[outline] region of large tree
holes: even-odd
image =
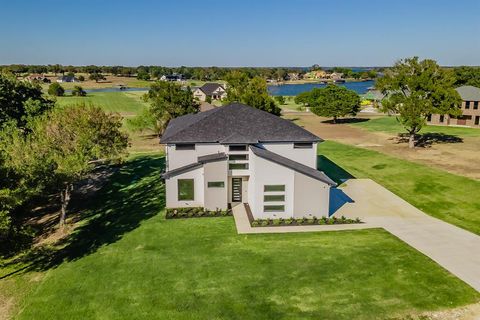
[[[329,85],[324,88],[315,88],[297,100],[306,103],[314,114],[325,117],[329,117],[333,118],[333,123],[336,123],[337,118],[349,115],[356,115],[360,108],[360,99],[357,93],[342,86],[333,85]]]
[[[386,71],[385,76],[378,79],[375,87],[380,90],[385,96],[382,102],[382,111],[397,115],[397,120],[403,125],[409,135],[409,147],[414,148],[416,135],[426,123],[427,117],[432,114],[436,114],[456,116],[460,115],[461,111],[458,107],[461,103],[461,99],[458,93],[454,90],[455,76],[453,72],[442,68],[433,60],[428,59],[420,61],[417,57],[402,59],[393,65],[394,66]]]
[[[148,92],[144,97],[145,101],[150,103],[149,108],[141,115],[131,122],[135,126],[142,129],[147,127],[153,130],[160,135],[163,133],[170,120],[186,114],[199,112],[199,103],[194,99],[193,94],[190,88],[183,89],[180,85],[173,82],[158,81],[153,84]]]
[[[279,116],[282,110],[276,105],[274,100],[269,96],[265,79],[258,77],[249,78],[247,74],[239,71],[233,71],[227,75],[226,79],[228,84],[226,89],[227,93],[227,98],[225,99],[225,103],[240,102],[250,106]]]

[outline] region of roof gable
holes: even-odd
[[[283,119],[267,112],[239,103],[233,103],[229,105],[204,112],[195,114],[191,114],[177,118],[171,121],[161,139],[161,143],[247,143],[270,142],[317,142],[323,140],[308,131],[298,126],[291,121]]]
[[[480,88],[472,86],[462,86],[455,89],[459,94],[464,101],[480,101]]]
[[[224,89],[222,85],[217,83],[205,83],[204,85],[199,88],[199,89],[207,95],[211,95],[217,91],[218,89],[222,89],[223,92],[224,90]]]

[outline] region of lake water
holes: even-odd
[[[275,96],[295,96],[300,93],[312,90],[314,88],[322,88],[326,87],[326,84],[320,83],[305,83],[303,84],[291,84],[273,85],[269,85],[268,88],[270,95]],[[363,94],[366,93],[368,88],[374,86],[375,81],[374,83],[373,79],[368,81],[356,82],[348,82],[341,84],[337,84],[337,85],[343,86],[356,92],[359,94]]]

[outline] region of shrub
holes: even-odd
[[[205,217],[210,217],[231,216],[232,212],[230,209],[226,210],[217,209],[213,210],[209,210],[202,207],[186,207],[182,208],[167,208],[165,217],[168,219],[181,218]]]
[[[63,96],[65,92],[64,88],[59,84],[59,83],[55,82],[51,84],[48,89],[48,94],[54,96]]]
[[[80,96],[82,97],[86,96],[86,93],[81,86],[74,86],[74,87],[71,93],[73,97],[74,96]]]

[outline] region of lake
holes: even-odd
[[[314,88],[322,88],[326,87],[326,84],[320,83],[305,83],[303,84],[291,84],[273,85],[269,85],[268,88],[269,94],[273,96],[295,96],[300,93],[312,90]],[[368,88],[374,86],[375,82],[372,80],[367,81],[355,82],[348,82],[341,84],[336,84],[342,86],[343,86],[356,92],[359,94],[363,94],[366,93]]]

